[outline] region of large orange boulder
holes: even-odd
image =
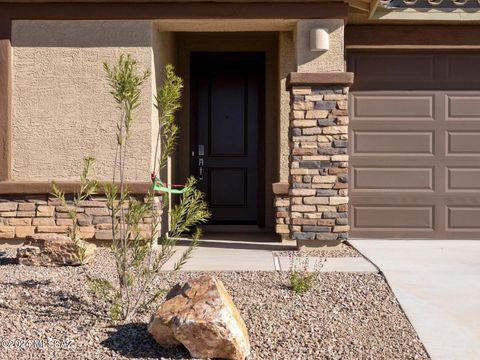
[[[183,344],[189,351],[192,357],[205,359],[214,358],[221,358],[235,360],[244,360],[250,353],[249,337],[247,328],[239,312],[221,281],[212,276],[206,275],[174,286],[167,295],[167,299],[158,309],[154,315],[148,327],[148,331],[160,345],[168,347]]]

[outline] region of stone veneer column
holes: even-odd
[[[289,240],[290,230],[290,207],[289,184],[280,182],[272,184],[272,188],[274,195],[274,212],[276,221],[275,232],[279,235],[282,240]]]
[[[297,241],[298,246],[312,246],[333,245],[348,238],[349,229],[347,212],[348,204],[348,156],[347,152],[348,140],[348,88],[353,81],[353,73],[314,73],[307,74],[291,73],[287,83],[291,96],[290,137],[290,170],[289,185],[290,207],[290,237]]]

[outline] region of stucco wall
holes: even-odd
[[[152,45],[154,58],[155,69],[155,73],[151,72],[156,84],[160,85],[163,81],[164,77],[164,69],[167,64],[175,65],[175,41],[173,33],[159,30],[158,26],[155,23],[152,27],[153,41]],[[158,118],[158,110],[154,107],[154,112],[153,116],[154,120],[153,125],[154,130],[152,133],[152,148],[154,152],[157,141],[157,136],[159,125],[157,120]],[[160,172],[160,178],[166,180],[170,185],[172,182],[172,159],[169,159],[167,167]],[[170,221],[170,211],[164,211],[162,214],[162,232],[168,232]],[[172,206],[172,197],[169,193],[169,200],[168,204],[170,210]],[[158,169],[159,163],[155,164],[155,169]],[[158,154],[160,154],[160,145],[158,148]],[[177,74],[177,69],[174,70]],[[157,162],[159,157],[157,157]]]
[[[295,42],[294,43],[293,31],[284,31],[279,33],[278,50],[279,76],[280,83],[279,112],[279,131],[278,135],[279,139],[278,143],[279,161],[279,172],[278,181],[284,182],[288,182],[289,172],[289,157],[290,153],[289,142],[290,110],[290,93],[286,88],[286,80],[289,73],[296,71]]]
[[[344,19],[326,19],[324,20],[299,20],[295,31],[296,41],[296,47],[297,71],[304,73],[331,72],[341,72],[345,71],[344,44]],[[329,34],[329,50],[325,52],[310,51],[310,30],[314,28],[326,28]]]
[[[151,22],[147,21],[14,21],[12,32],[13,58],[13,180],[76,180],[81,170],[81,159],[88,154],[97,158],[95,173],[100,180],[111,179],[116,146],[115,128],[118,112],[109,91],[102,65],[103,61],[114,62],[121,53],[129,53],[137,59],[140,69],[152,68],[153,63]],[[137,121],[133,128],[126,175],[129,180],[148,181],[152,155],[152,123],[153,119],[152,100],[155,83],[153,76],[143,87],[142,104],[137,113]]]
[[[175,45],[173,33],[169,32],[160,31],[156,25],[153,25],[152,30],[153,37],[152,38],[152,45],[155,69],[152,73],[153,80],[158,87],[163,81],[165,75],[164,71],[166,65],[170,64],[175,65]],[[157,136],[159,124],[158,123],[158,111],[153,105],[153,116],[154,120],[153,124],[152,141],[152,148],[154,151],[157,141]],[[169,164],[167,169],[165,169],[161,175],[161,179],[166,179],[168,183],[171,183],[171,164]],[[154,93],[158,90],[154,87]],[[158,154],[160,153],[160,146],[158,149]],[[178,72],[176,68],[175,70],[176,74]],[[158,168],[158,162],[155,164]],[[158,155],[156,160],[158,161]]]

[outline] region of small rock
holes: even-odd
[[[80,261],[77,257],[74,244],[68,236],[55,234],[36,234],[27,237],[27,241],[23,245],[17,249],[17,259],[20,264],[34,266],[53,266],[80,265]],[[96,245],[80,240],[80,245],[85,247],[85,254],[84,263],[88,263],[93,257],[96,251]]]
[[[174,286],[167,295],[167,300],[162,304],[154,315],[148,327],[148,331],[160,345],[168,347],[183,344],[194,358],[220,358],[236,360],[244,360],[250,353],[249,335],[246,326],[230,296],[221,281],[210,275],[205,275],[198,278]]]

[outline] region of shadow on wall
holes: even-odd
[[[76,48],[99,47],[147,47],[151,46],[151,22],[142,20],[110,20],[106,21],[98,20],[58,20],[54,21],[48,20],[14,20],[12,23],[12,45],[15,47],[59,47]]]

